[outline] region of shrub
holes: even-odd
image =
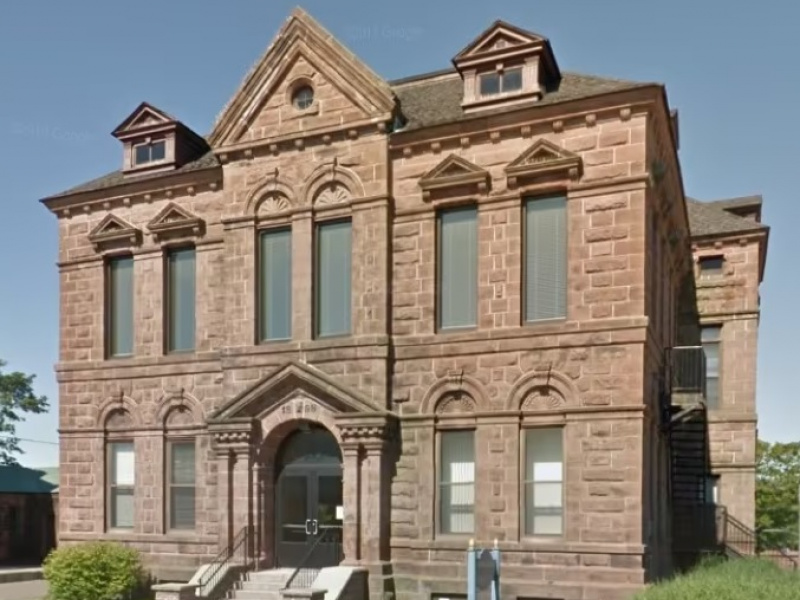
[[[44,562],[43,572],[49,587],[49,597],[54,600],[135,600],[139,597],[146,597],[142,594],[147,584],[147,578],[138,552],[120,544],[105,542],[91,542],[78,545],[59,548],[51,552]]]
[[[725,561],[710,561],[683,575],[653,586],[635,596],[635,600],[800,600],[800,573],[781,569],[770,561],[755,559],[742,559]]]

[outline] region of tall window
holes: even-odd
[[[563,433],[561,428],[551,428],[547,429],[529,429],[525,431],[525,467],[524,484],[525,506],[525,533],[529,535],[558,536],[563,534]]]
[[[438,324],[440,329],[475,327],[477,323],[478,271],[477,210],[474,206],[441,211],[438,216]]]
[[[182,248],[169,251],[167,258],[166,290],[167,308],[167,352],[182,352],[195,350],[195,299],[196,295],[195,270],[195,248]]]
[[[316,337],[324,337],[349,334],[351,330],[351,252],[351,221],[337,221],[336,222],[322,223],[317,226],[315,266],[316,277],[315,312]]]
[[[527,200],[525,206],[525,320],[529,322],[551,319],[565,318],[567,313],[567,251],[566,198],[562,196]]]
[[[719,407],[720,399],[720,360],[721,326],[708,326],[701,328],[701,342],[705,353],[706,361],[706,401],[708,408],[714,409]]]
[[[109,487],[108,492],[108,526],[112,529],[126,529],[133,528],[134,518],[135,455],[133,442],[113,442],[108,445],[108,457],[109,461],[108,476]]]
[[[111,357],[132,356],[134,339],[133,334],[133,275],[134,265],[133,258],[129,256],[111,258],[107,263],[106,332],[107,354]]]
[[[196,475],[195,448],[195,441],[170,441],[169,446],[168,478],[169,484],[169,529],[195,529],[195,479]]]
[[[263,232],[260,237],[259,335],[261,341],[284,340],[291,338],[292,299],[291,258],[291,229],[277,229]]]
[[[440,438],[440,533],[464,534],[474,532],[475,464],[474,431],[441,431]]]

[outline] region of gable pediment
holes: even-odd
[[[422,190],[425,199],[429,199],[432,191],[467,187],[482,193],[487,193],[490,180],[490,175],[488,171],[453,153],[420,178],[419,185]]]
[[[312,365],[293,361],[286,364],[264,378],[219,409],[210,417],[209,421],[218,423],[246,419],[260,419],[277,410],[294,411],[299,400],[302,405],[320,406],[337,415],[375,414],[386,411],[378,410],[356,392],[345,387],[335,380]]]
[[[142,102],[112,133],[115,137],[124,137],[127,133],[138,132],[147,129],[157,128],[174,125],[176,121],[173,117],[146,102]]]
[[[261,140],[283,134],[281,130],[272,130],[268,125],[252,132],[251,127],[267,104],[278,95],[281,104],[290,104],[290,99],[282,92],[299,62],[307,67],[306,78],[333,88],[339,99],[349,102],[365,121],[389,121],[394,107],[394,97],[389,85],[345,48],[328,32],[301,9],[295,10],[266,52],[247,76],[239,89],[217,119],[209,140],[213,148],[224,148],[255,140]],[[314,111],[297,115],[308,119],[302,128],[294,127],[294,134],[308,135],[318,123],[312,118]],[[330,120],[319,120],[318,126],[330,127]]]
[[[202,219],[174,202],[170,202],[148,223],[147,228],[156,239],[166,237],[171,235],[180,236],[197,236],[202,234],[204,223]]]
[[[547,42],[546,38],[537,34],[525,30],[505,22],[498,20],[483,32],[454,58],[455,63],[499,52],[504,52],[512,49],[516,50],[528,46],[537,46]]]
[[[109,213],[91,230],[87,237],[96,249],[108,245],[116,245],[120,244],[129,245],[135,245],[139,243],[141,239],[141,231],[125,220],[111,213]]]
[[[569,179],[577,179],[580,175],[582,168],[582,161],[580,156],[561,147],[545,139],[539,139],[505,168],[509,187],[515,187],[523,180],[546,176],[562,176]]]

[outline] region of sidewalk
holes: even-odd
[[[43,600],[47,593],[47,583],[43,580],[30,580],[28,581],[20,581],[8,583],[0,583],[0,600]]]

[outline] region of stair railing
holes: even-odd
[[[210,563],[198,580],[198,596],[207,597],[213,594],[218,586],[223,583],[232,568],[239,568],[239,576],[252,567],[252,558],[249,554],[249,544],[251,536],[250,526],[246,526],[237,533],[230,545],[223,549]]]
[[[723,543],[725,552],[730,556],[739,557],[767,557],[781,567],[793,570],[798,570],[798,561],[781,546],[770,541],[765,537],[730,515],[725,507],[720,507],[723,525]]]
[[[338,527],[326,527],[315,541],[297,567],[290,576],[285,586],[286,589],[306,589],[310,588],[320,569],[326,566],[338,565],[341,561],[342,555],[342,529]]]

